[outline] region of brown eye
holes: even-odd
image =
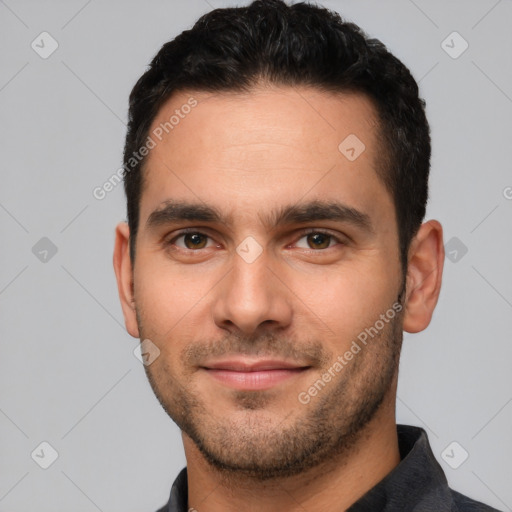
[[[205,247],[207,242],[207,236],[200,233],[188,233],[183,235],[184,241],[186,248],[191,249],[201,249]]]
[[[329,247],[331,240],[332,236],[324,233],[313,233],[308,235],[307,236],[308,246],[313,249],[324,249]]]
[[[311,230],[309,232],[305,232],[301,237],[295,244],[296,247],[303,249],[316,250],[320,251],[324,249],[328,249],[332,247],[337,244],[342,244],[342,241],[336,236],[328,232]]]
[[[174,245],[180,249],[191,250],[197,250],[206,248],[210,245],[211,247],[210,237],[200,232],[183,232],[168,242],[169,245]]]

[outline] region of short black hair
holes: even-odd
[[[283,0],[257,0],[244,7],[215,9],[201,17],[193,26],[162,46],[132,90],[129,99],[129,119],[124,152],[124,183],[127,202],[131,261],[135,261],[135,241],[138,229],[140,200],[144,183],[143,174],[145,158],[134,160],[133,156],[145,143],[152,123],[161,107],[175,92],[191,90],[208,92],[249,91],[260,81],[283,86],[312,86],[324,91],[362,93],[374,103],[378,120],[382,161],[377,164],[378,175],[393,198],[397,220],[402,270],[406,272],[409,245],[423,221],[426,209],[431,148],[429,127],[425,113],[425,101],[419,98],[418,86],[407,67],[387,50],[379,40],[369,37],[355,24],[344,21],[338,13],[304,2],[288,5]]]

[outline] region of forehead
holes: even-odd
[[[209,93],[205,92],[177,92],[161,107],[150,128],[150,132],[159,144],[151,154],[150,159],[165,148],[179,148],[191,135],[195,135],[193,142],[205,150],[222,145],[252,146],[252,151],[257,151],[256,145],[266,143],[278,147],[293,146],[298,160],[303,161],[305,156],[299,150],[336,154],[337,147],[347,136],[354,135],[365,141],[367,161],[372,157],[378,137],[378,126],[376,112],[372,101],[365,95],[357,93],[341,93],[327,92],[309,87],[260,86],[243,93],[235,92]],[[195,158],[200,160],[202,155],[197,153],[187,156],[188,162]],[[276,154],[270,154],[268,159],[272,159]]]
[[[271,205],[297,203],[301,198],[341,200],[351,206],[379,214],[377,204],[390,208],[391,200],[377,174],[380,158],[377,116],[372,101],[362,94],[330,93],[307,87],[293,87],[259,86],[246,93],[214,93],[187,91],[176,93],[162,106],[148,131],[154,145],[146,159],[144,184],[139,217],[143,222],[158,205],[171,199],[203,201],[225,211],[230,210],[240,216],[242,210],[254,213],[257,208],[267,208]]]

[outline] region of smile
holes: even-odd
[[[232,388],[240,390],[261,390],[268,389],[276,385],[299,375],[310,368],[309,366],[301,366],[283,361],[268,360],[252,361],[236,359],[238,360],[233,360],[211,363],[201,368],[217,381]]]

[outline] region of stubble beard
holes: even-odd
[[[226,476],[246,477],[259,481],[293,476],[333,459],[342,460],[356,448],[358,441],[396,383],[402,340],[402,315],[396,315],[378,335],[368,341],[347,365],[307,404],[298,403],[280,419],[265,413],[266,406],[272,403],[275,391],[234,391],[232,396],[238,415],[240,410],[247,411],[242,420],[215,416],[215,404],[206,403],[198,393],[174,377],[165,361],[145,367],[149,382],[157,398],[168,415],[193,442],[208,463]],[[312,380],[311,385],[333,364],[336,354]],[[144,329],[138,313],[137,317],[142,340]],[[297,389],[297,395],[304,389]]]

